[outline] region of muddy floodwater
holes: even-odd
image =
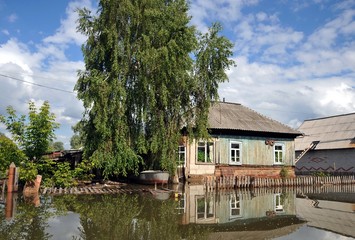
[[[126,192],[109,194],[93,194],[77,195],[73,194],[57,195],[41,195],[36,199],[26,199],[20,194],[4,195],[0,207],[0,239],[70,239],[170,239],[224,239],[355,239],[355,185],[279,189],[263,188],[253,189],[206,190],[203,185],[178,185],[169,187],[172,191],[156,191],[151,187],[144,186],[145,191]]]

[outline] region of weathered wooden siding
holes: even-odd
[[[296,195],[294,192],[285,192],[273,190],[274,194],[268,193],[255,194],[255,196],[250,195],[250,192],[246,191],[219,192],[217,195],[216,192],[209,192],[201,185],[187,185],[185,188],[185,213],[184,224],[196,223],[201,224],[210,224],[217,223],[221,224],[235,221],[239,219],[247,219],[260,218],[277,214],[288,215],[296,215],[295,201]],[[205,206],[199,206],[205,209],[205,212],[209,214],[205,219],[198,216],[199,209],[198,200],[205,203]],[[282,210],[276,208],[276,197],[277,195],[282,198]],[[239,214],[231,213],[231,202],[234,207],[238,205],[239,209]]]
[[[214,163],[200,163],[196,161],[197,147],[197,141],[193,139],[192,143],[186,142],[186,165],[185,176],[210,175],[215,175],[216,165],[231,166],[240,166],[238,165],[231,165],[229,161],[230,159],[230,143],[234,141],[242,143],[242,157],[241,166],[259,166],[261,171],[263,167],[271,167],[275,165],[274,160],[274,147],[266,144],[265,143],[266,137],[227,136],[213,136],[208,140],[214,142],[213,155]],[[283,164],[278,164],[278,166],[294,166],[293,162],[295,157],[295,147],[293,139],[283,139],[272,139],[277,143],[281,143],[286,147],[284,152],[285,156]],[[279,168],[276,175],[278,176]],[[271,172],[268,169],[267,172]]]
[[[217,215],[219,219],[219,223],[225,223],[234,221],[237,219],[244,219],[261,218],[267,216],[267,214],[275,214],[275,211],[279,214],[296,215],[295,206],[295,201],[296,195],[290,192],[285,192],[281,194],[273,194],[263,195],[253,198],[246,198],[246,195],[241,194],[234,197],[238,199],[240,206],[240,216],[231,216],[231,210],[230,201],[232,200],[230,194],[220,194],[220,201],[218,202],[216,215]],[[276,195],[280,195],[283,201],[282,207],[282,211],[278,212],[275,210],[276,202]]]
[[[274,150],[273,146],[267,145],[265,143],[265,138],[238,136],[229,137],[231,136],[219,136],[219,140],[217,142],[217,148],[220,152],[217,153],[217,163],[222,164],[229,164],[230,154],[230,144],[232,141],[241,142],[242,144],[242,164],[251,165],[256,165],[269,166],[274,165]],[[294,145],[294,141],[289,139],[273,139],[276,143],[280,143],[284,144],[285,148],[285,159],[284,164],[288,166],[293,165],[293,161],[295,156]]]

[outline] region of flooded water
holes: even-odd
[[[187,185],[185,186],[175,186],[172,193],[143,191],[139,193],[126,193],[95,195],[76,195],[40,196],[35,199],[25,199],[22,195],[5,196],[6,203],[0,204],[0,239],[89,239],[221,239],[225,240],[236,239],[355,239],[355,186],[334,186],[319,188],[291,189],[269,189],[206,191],[202,185]]]

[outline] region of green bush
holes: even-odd
[[[283,166],[281,169],[279,174],[282,179],[284,179],[288,177],[288,172],[287,168]]]
[[[84,160],[81,162],[75,167],[73,175],[76,178],[74,179],[83,180],[91,180],[94,176],[95,175],[91,173],[91,171],[93,168],[94,167],[92,163],[87,160]]]
[[[62,163],[57,163],[56,165],[56,169],[54,172],[53,178],[54,182],[54,185],[58,187],[70,187],[73,185],[74,181],[74,170],[71,170],[68,162],[64,162]]]
[[[24,183],[30,181],[35,180],[37,175],[38,175],[37,164],[31,161],[27,161],[22,163],[20,168],[19,177],[20,181]]]
[[[331,176],[331,174],[326,172],[316,171],[318,172],[313,172],[312,175],[318,177],[324,177]]]

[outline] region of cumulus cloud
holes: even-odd
[[[66,18],[61,20],[61,25],[57,30],[55,34],[44,39],[44,42],[49,43],[59,44],[63,44],[74,43],[79,46],[85,41],[85,36],[84,36],[76,31],[76,30],[78,15],[77,9],[79,8],[83,8],[85,7],[89,9],[93,9],[90,0],[84,0],[80,1],[74,1],[69,3],[67,8],[66,11]]]
[[[208,26],[210,26],[211,20],[216,21],[216,20],[224,22],[225,21],[234,21],[240,19],[242,15],[241,10],[242,6],[251,6],[257,4],[259,0],[223,0],[219,1],[209,0],[195,0],[190,2],[190,15],[193,16],[191,23],[196,26],[197,26],[200,31],[205,32],[208,30]]]
[[[75,10],[79,7],[84,7],[93,8],[89,0],[84,0],[70,2],[67,8],[65,18],[61,19],[61,24],[53,35],[47,37],[40,42],[36,43],[24,43],[14,38],[9,39],[4,43],[0,45],[0,80],[2,92],[0,99],[0,114],[5,114],[5,110],[8,105],[12,106],[17,110],[18,114],[28,114],[28,102],[31,100],[35,102],[38,107],[45,101],[49,101],[52,111],[56,116],[56,121],[61,124],[61,128],[56,132],[57,136],[57,140],[63,141],[66,148],[69,148],[69,141],[72,134],[71,127],[81,118],[81,114],[83,110],[81,102],[77,99],[73,89],[77,79],[77,71],[85,66],[82,61],[74,61],[68,59],[66,51],[71,45],[80,46],[85,40],[83,36],[76,32],[76,25],[77,13]],[[0,131],[4,132],[4,126],[1,126]]]
[[[259,12],[242,16],[235,23],[234,29],[235,37],[235,60],[238,68],[233,68],[228,72],[229,82],[222,84],[219,92],[221,97],[228,101],[241,103],[275,119],[296,128],[305,119],[355,112],[355,68],[354,13],[352,9],[345,8],[321,25],[312,33],[307,35],[305,32],[297,31],[283,22],[276,13]],[[242,13],[244,9],[239,9],[238,13]]]
[[[220,21],[235,44],[233,57],[237,65],[228,71],[229,82],[221,84],[219,95],[230,102],[239,102],[263,114],[293,127],[297,126],[306,119],[345,113],[355,112],[355,40],[354,1],[344,1],[331,5],[333,14],[313,29],[306,32],[292,26],[275,10],[262,8],[261,2],[254,0],[225,0],[221,1],[205,0],[191,0],[189,13],[192,17],[192,23],[201,31],[206,31],[212,21]],[[26,113],[28,100],[33,99],[39,103],[48,100],[61,125],[61,129],[57,133],[58,138],[69,146],[69,139],[72,135],[71,128],[81,117],[83,110],[81,102],[76,99],[75,93],[71,93],[77,79],[77,70],[84,68],[84,62],[71,60],[68,54],[71,47],[78,48],[86,39],[76,31],[77,8],[84,6],[94,11],[91,0],[78,0],[69,3],[60,25],[55,31],[40,42],[32,43],[31,47],[17,39],[11,38],[0,45],[0,73],[9,77],[0,76],[2,93],[0,97],[0,115],[7,105],[11,105],[21,113]],[[298,5],[297,13],[316,3],[320,6],[326,3],[314,1],[308,4]],[[65,92],[53,90],[46,87],[40,87],[31,83],[65,90]],[[18,81],[12,78],[19,79],[30,83]]]

